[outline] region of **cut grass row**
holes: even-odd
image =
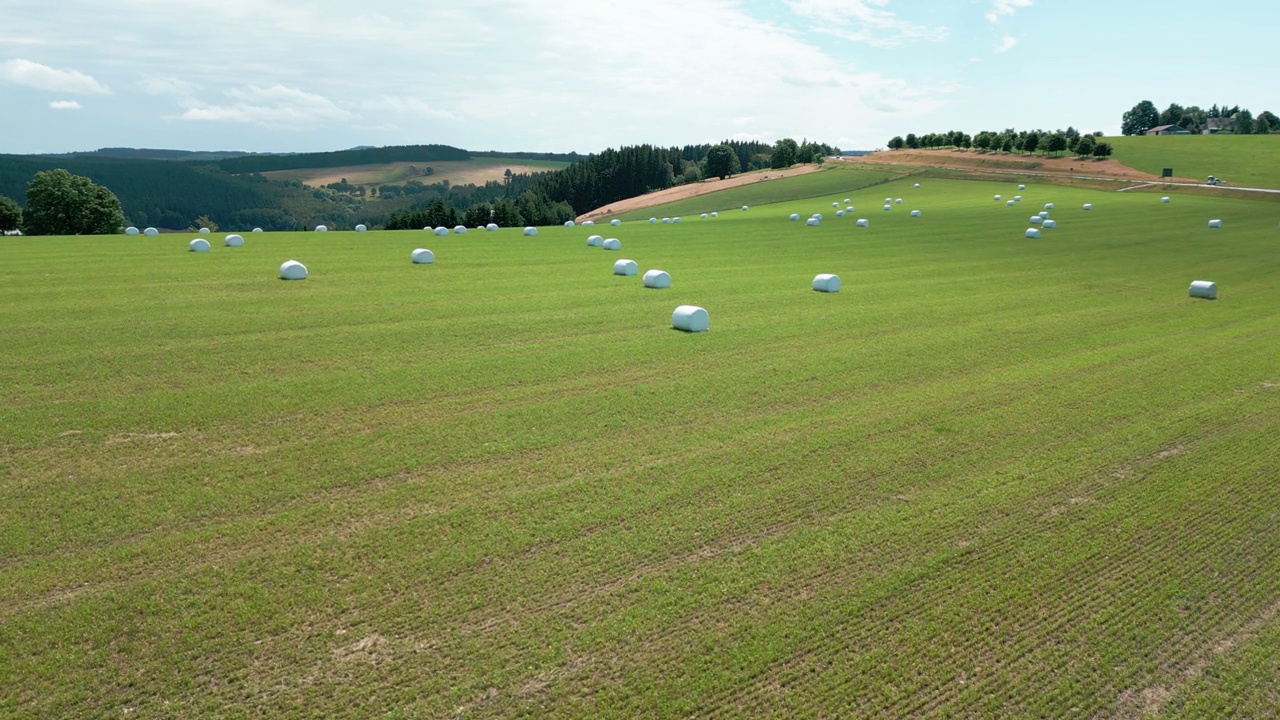
[[[28,239],[0,246],[0,324],[5,333],[0,496],[0,710],[10,714],[229,716],[468,716],[1125,715],[1134,693],[1166,687],[1189,717],[1233,697],[1259,704],[1259,655],[1220,654],[1223,668],[1240,667],[1236,684],[1186,685],[1180,672],[1262,617],[1280,595],[1273,447],[1280,404],[1271,349],[1276,346],[1275,219],[1270,205],[1187,197],[1162,206],[1149,197],[1032,186],[1016,209],[989,200],[1010,187],[930,180],[917,192],[906,182],[672,225],[624,224],[622,255],[673,273],[673,290],[654,292],[608,273],[616,254],[584,247],[589,229],[548,228],[534,240],[511,231],[439,238],[418,233],[266,234],[242,250],[193,255],[177,240]],[[785,216],[821,212],[846,195],[873,211],[867,232],[835,217],[809,229]],[[711,310],[712,332],[692,337],[668,330],[670,310],[685,301]],[[1039,243],[1020,238],[1029,211],[1052,199],[1061,226]],[[274,281],[278,261],[295,255],[313,270],[305,284]],[[1223,300],[1208,304],[1184,297],[1194,277],[1218,280]],[[845,290],[831,297],[807,290],[816,272],[841,273]],[[437,251],[438,266],[410,267],[407,252],[420,244]],[[909,199],[891,214],[878,209],[885,194]],[[1204,229],[1208,216],[1225,218],[1224,232]]]

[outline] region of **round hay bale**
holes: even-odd
[[[613,274],[624,276],[633,276],[637,274],[638,270],[638,266],[635,261],[628,259],[620,259],[613,264]]]
[[[845,205],[847,205],[851,204],[851,199],[849,198],[845,198],[843,202],[844,202]]]
[[[1056,228],[1056,221],[1049,219],[1044,219],[1043,224],[1042,222],[1042,227],[1048,229],[1052,229]]]
[[[189,241],[189,251],[192,252],[204,253],[210,251],[210,244],[207,240],[200,238]]]
[[[790,222],[791,221],[799,221],[801,216],[797,213],[792,213],[789,217]]]
[[[862,218],[857,220],[856,225],[859,227],[869,227],[869,219]]]
[[[318,225],[315,229],[316,232],[325,232],[329,231],[327,226],[322,224],[323,225]]]
[[[582,223],[584,227],[590,227],[595,225],[593,224],[595,224],[593,220],[587,220]]]
[[[718,217],[718,212],[714,212],[710,213],[711,217],[714,218]]]
[[[892,203],[892,198],[888,197],[887,196],[884,200],[885,203],[888,204]]]
[[[913,188],[918,189],[921,187],[920,183],[915,183],[913,186]]]
[[[708,214],[706,213],[702,213],[700,216],[701,219],[706,219],[708,218]]]
[[[1054,208],[1054,203],[1050,202],[1045,204],[1044,207],[1045,210],[1053,210]]]
[[[1006,205],[1011,207],[1016,205],[1014,204],[1016,204],[1015,200],[1008,200],[1007,202],[1006,200]]]
[[[1083,210],[1087,211],[1091,211],[1093,209],[1093,205],[1090,203],[1085,203],[1083,206]]]
[[[1041,237],[1041,231],[1037,228],[1028,228],[1025,233],[1025,238],[1031,238],[1036,239]]]
[[[610,221],[610,225],[614,227],[620,226],[623,222],[619,219],[614,219]]]
[[[602,248],[607,251],[617,251],[621,249],[621,242],[616,238],[608,238],[602,242]]]
[[[1189,294],[1190,297],[1206,299],[1217,299],[1217,287],[1215,282],[1197,280],[1190,283]]]
[[[1022,197],[1021,195],[1017,195],[1014,197],[1014,201],[1019,202],[1021,202],[1023,198]]]
[[[1034,215],[1030,217],[1030,221],[1033,225],[1037,225],[1041,224],[1045,219],[1038,215]]]
[[[744,204],[741,208],[742,211],[745,211],[749,210],[749,206],[745,205]]]
[[[810,217],[820,221],[824,219],[823,215],[819,213],[815,213]]]
[[[225,246],[230,247],[242,247],[245,243],[244,238],[238,234],[229,234],[224,239]]]
[[[672,222],[675,224],[679,224],[681,221],[681,217],[677,216],[678,217],[674,217]]]
[[[911,217],[921,217],[922,215],[922,211],[917,209],[911,211],[910,214]]]
[[[290,259],[282,264],[279,269],[279,277],[284,280],[305,280],[308,276],[308,270],[303,264],[295,260]]]
[[[896,198],[894,202],[896,204],[901,204],[903,203],[903,199],[901,198]]]
[[[646,288],[659,289],[666,289],[671,287],[671,277],[667,272],[657,269],[653,269],[646,272],[643,277],[643,283]]]
[[[198,232],[201,234],[210,234],[211,230],[207,227],[201,227]]]
[[[651,224],[654,224],[658,222],[656,217],[651,217],[648,222]]]
[[[1171,198],[1167,196],[1165,196],[1161,198],[1160,202],[1163,203],[1169,203],[1171,202]]]
[[[445,236],[449,234],[449,229],[442,226],[434,229],[433,231],[434,235],[439,236]]]
[[[837,202],[832,202],[831,206],[834,208],[838,208],[839,207],[839,203]]]
[[[524,236],[536,236],[538,233],[537,227],[529,226],[524,228],[523,233]]]
[[[994,195],[994,200],[996,201],[1000,201],[1002,200],[1002,196],[998,194]]]
[[[838,217],[843,217],[847,214],[845,210],[837,210],[836,215]]]
[[[485,230],[490,232],[494,232],[499,230],[499,226],[495,223],[490,223],[485,226]]]
[[[1048,218],[1050,214],[1048,211],[1041,211],[1038,215],[1039,217],[1044,218]]]
[[[363,224],[357,224],[354,228],[356,232],[367,232],[367,226]]]
[[[255,227],[252,231],[254,233],[259,233],[263,232],[263,229],[259,227]]]
[[[1223,227],[1221,219],[1211,219],[1208,223],[1209,228],[1219,229]]]
[[[815,217],[810,217],[806,222],[806,226],[818,226],[820,223],[820,219]]]
[[[1019,184],[1018,187],[1019,190],[1024,190],[1026,189],[1026,185],[1024,184]]]
[[[890,204],[886,204],[882,207],[884,211],[891,211],[892,209],[892,205]]]
[[[840,291],[841,282],[839,277],[834,274],[817,274],[812,282],[812,287],[814,291],[829,293],[834,293]]]
[[[137,235],[140,233],[139,229],[133,226],[130,226],[125,229],[125,234],[130,236]]]
[[[411,262],[414,264],[434,264],[434,255],[431,250],[424,248],[417,248],[411,252]]]
[[[569,220],[564,222],[564,227],[569,228],[574,228],[576,224],[573,220]]]
[[[602,246],[604,239],[601,235],[590,235],[587,240],[587,246],[592,247],[598,247]]]
[[[671,222],[671,218],[669,217],[665,217],[661,220],[663,224],[670,224]]]
[[[468,228],[463,225],[458,225],[454,227],[453,232],[456,234],[465,234],[468,232]]]
[[[673,328],[687,332],[704,332],[709,330],[709,315],[705,309],[697,306],[687,305],[681,305],[676,308],[672,316],[672,324]]]

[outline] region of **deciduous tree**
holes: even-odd
[[[124,224],[124,218],[118,198],[106,187],[94,184],[88,177],[74,175],[62,168],[37,173],[27,188],[27,210],[24,217],[28,234],[45,235],[109,234],[119,232]]]
[[[737,153],[730,147],[722,143],[709,149],[705,160],[706,164],[706,174],[723,179],[741,171],[741,164]]]
[[[0,232],[6,232],[19,229],[22,225],[22,211],[17,202],[10,198],[4,196],[0,196]]]
[[[1144,134],[1148,130],[1160,124],[1160,114],[1153,103],[1144,99],[1123,115],[1121,129],[1123,135],[1127,136]]]

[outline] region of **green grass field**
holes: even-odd
[[[667,225],[630,222],[609,231],[624,243],[619,254],[585,246],[591,227],[437,237],[419,232],[252,234],[244,248],[185,253],[186,238],[3,238],[0,252],[0,717],[452,718],[583,717],[1269,717],[1280,702],[1280,364],[1280,232],[1275,205],[1188,195],[1163,206],[1153,196],[1031,185],[1017,208],[991,201],[1018,193],[1011,184],[907,180]],[[673,288],[653,291],[609,271],[619,256],[672,273]],[[671,310],[684,302],[708,308],[712,330],[691,336],[670,329]],[[1037,241],[1023,239],[1028,216],[1052,200],[1059,226]],[[276,267],[290,257],[309,265],[306,282],[277,281]],[[823,271],[841,275],[841,293],[812,293],[809,281]],[[1188,299],[1191,279],[1218,281],[1218,301]],[[415,246],[434,249],[437,265],[411,266],[407,257]],[[829,203],[849,196],[860,210],[837,220]],[[791,213],[828,215],[818,228],[786,220]],[[907,199],[890,213],[879,209],[885,195]]]
[[[904,174],[890,169],[853,169],[836,164],[817,172],[783,179],[760,182],[625,213],[619,213],[617,217],[624,220],[646,220],[650,217],[681,216],[697,216],[704,212],[735,210],[739,211],[742,205],[756,205],[817,198],[832,194],[841,194],[836,200],[843,200],[851,192],[887,182]]]
[[[1191,135],[1187,136],[1142,136],[1105,138],[1114,146],[1114,159],[1132,168],[1157,175],[1166,167],[1172,167],[1177,177],[1203,181],[1210,175],[1224,177],[1230,185],[1245,187],[1280,188],[1280,135]]]

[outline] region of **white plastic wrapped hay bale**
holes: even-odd
[[[537,227],[529,226],[524,228],[523,233],[524,236],[536,236],[538,233]]]
[[[847,205],[851,204],[851,199],[849,198],[845,198],[843,202],[844,202],[845,205]]]
[[[1021,202],[1023,198],[1022,197],[1021,195],[1017,195],[1013,198],[1015,202]]]
[[[318,225],[315,229],[316,232],[328,232],[328,226],[321,224],[323,225]],[[208,229],[202,229],[203,231]]]
[[[1220,219],[1211,219],[1208,223],[1208,227],[1212,229],[1219,229],[1223,227],[1222,220]]]
[[[646,272],[643,277],[643,283],[646,288],[657,289],[666,289],[671,287],[671,276],[666,272],[661,270],[653,269]]]
[[[671,222],[671,218],[669,217],[665,217],[661,220],[663,224],[670,224]]]
[[[892,205],[890,204],[886,204],[882,207],[884,211],[891,211],[892,209]]]
[[[189,252],[205,253],[210,251],[210,244],[208,241],[201,238],[190,240],[189,245]]]
[[[1087,211],[1091,211],[1093,209],[1093,205],[1090,203],[1085,203],[1083,206],[1083,210]]]
[[[834,208],[838,208],[839,207],[839,203],[837,202],[832,202],[831,206]]]
[[[708,218],[708,214],[706,213],[702,213],[700,216],[701,219],[706,219]]]
[[[485,225],[485,230],[489,232],[495,232],[499,230],[499,226],[495,223],[489,223]]]
[[[613,274],[623,276],[635,276],[638,272],[638,266],[635,261],[628,259],[620,259],[613,264]]]
[[[995,195],[994,196],[994,200],[997,201],[1002,201],[1002,195],[998,194],[997,194]]]
[[[569,220],[564,222],[564,227],[569,228],[574,228],[576,224],[573,220]]]
[[[610,225],[614,227],[620,226],[623,222],[619,219],[614,219],[610,221]]]
[[[125,234],[130,236],[139,235],[140,233],[139,229],[133,226],[130,226],[125,229]]]
[[[583,222],[583,226],[586,227],[590,227],[595,225],[593,224],[595,224],[593,220],[588,220]]]
[[[859,227],[869,227],[869,220],[865,218],[857,219],[856,225]]]
[[[651,224],[654,224],[658,222],[657,218],[653,217],[651,217],[648,222]]]
[[[442,226],[433,229],[434,235],[439,236],[445,236],[449,234],[449,229]]]
[[[252,231],[254,233],[259,233],[263,232],[263,229],[259,227],[255,227]]]
[[[1016,202],[1013,200],[1008,200],[1007,202],[1006,200],[1006,205],[1010,207],[1015,206]]]
[[[1056,221],[1049,219],[1044,219],[1042,223],[1042,227],[1048,229],[1052,229],[1056,228]]]
[[[824,216],[820,213],[816,213],[811,216],[811,218],[816,219],[820,221],[824,219]]]
[[[834,274],[817,274],[813,280],[812,287],[814,291],[829,293],[834,293],[840,291],[841,282],[839,277]]]
[[[417,248],[411,252],[411,262],[414,264],[434,264],[434,255],[431,250],[424,248]]]
[[[681,221],[681,217],[678,216],[673,218],[673,224],[679,224]]]
[[[230,234],[224,237],[224,243],[226,247],[243,247],[245,243],[244,238],[238,234]]]
[[[367,232],[367,226],[363,224],[357,224],[354,228],[356,232]]]
[[[1047,219],[1050,215],[1048,211],[1042,211],[1037,215],[1043,219]]]
[[[1045,219],[1038,215],[1032,215],[1029,220],[1031,224],[1036,225],[1042,224]]]
[[[920,183],[915,183],[913,186],[913,188],[918,189],[921,187]]]
[[[899,204],[899,205],[903,203],[903,199],[901,198],[896,198],[894,202],[895,204]]]
[[[1026,189],[1026,185],[1024,184],[1019,184],[1018,187],[1019,190],[1024,190]]]
[[[1032,227],[1034,228],[1028,228],[1025,233],[1025,237],[1028,238],[1037,239],[1041,237],[1041,233],[1040,229]]]
[[[210,234],[211,230],[207,227],[202,227],[198,230],[200,234]]]
[[[1054,207],[1054,203],[1050,202],[1045,204],[1044,207],[1045,210],[1053,210],[1055,206]]]
[[[1171,199],[1169,196],[1165,196],[1160,199],[1161,203],[1170,203]]]
[[[453,232],[456,234],[465,234],[468,232],[468,228],[463,225],[458,225],[454,227]]]
[[[887,204],[891,204],[892,202],[892,198],[888,197],[887,196],[884,200],[885,203]]]
[[[842,210],[837,210],[836,215],[838,217],[843,217],[846,215],[846,211]]]
[[[621,242],[616,238],[608,238],[602,242],[602,248],[607,251],[617,251],[621,249]]]
[[[1190,297],[1206,299],[1217,299],[1217,287],[1215,282],[1209,281],[1197,280],[1190,283],[1189,293]]]
[[[749,210],[749,206],[745,205],[744,204],[741,208],[742,211],[745,211]]]
[[[922,211],[918,209],[910,211],[910,216],[913,217],[921,217],[922,215]]]
[[[681,305],[676,308],[672,316],[672,324],[673,328],[687,332],[704,332],[709,330],[709,315],[705,309],[697,306],[687,305]]]
[[[279,269],[279,277],[284,280],[305,280],[308,276],[308,270],[303,264],[295,260],[290,259],[282,264]]]
[[[815,217],[810,217],[806,222],[806,226],[817,226],[820,224],[820,220]]]
[[[797,213],[792,213],[789,217],[790,222],[791,221],[799,221],[801,216]]]
[[[718,212],[712,212],[710,214],[712,218],[717,218],[718,216]]]
[[[604,239],[601,235],[590,235],[587,240],[587,245],[590,247],[598,247],[602,246]]]

